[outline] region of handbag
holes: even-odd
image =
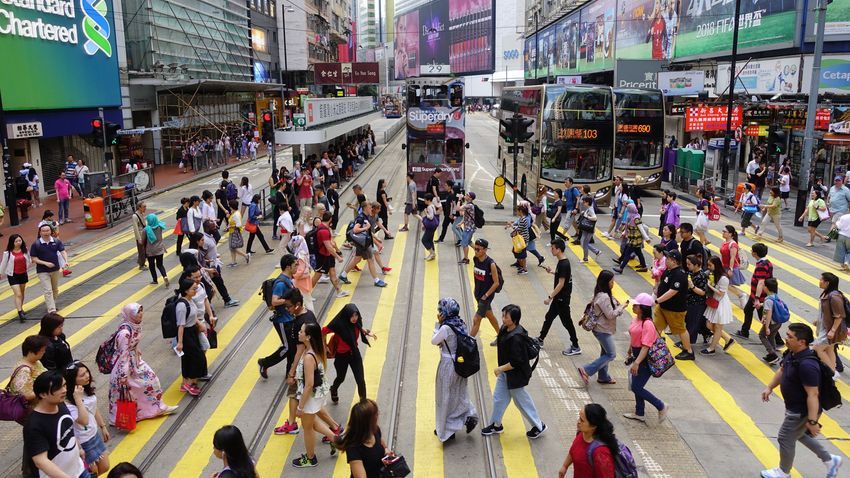
[[[710,308],[715,309],[719,306],[719,300],[713,297],[706,297],[705,302],[706,306]]]
[[[647,361],[650,371],[654,377],[660,377],[675,364],[675,360],[667,346],[664,337],[658,337],[649,349],[647,357]]]
[[[209,350],[211,347],[208,338],[207,334],[204,332],[198,332],[198,337],[200,345],[201,350],[204,351]]]
[[[212,325],[213,324],[208,324],[207,328],[207,332],[206,336],[209,344],[210,349],[218,349],[217,332]]]
[[[173,230],[173,234],[176,235],[183,235],[182,225],[182,221],[177,221]]]
[[[590,233],[594,232],[596,221],[590,219],[583,215],[580,215],[577,221],[577,227],[580,231],[584,232],[588,232]]]
[[[387,478],[404,477],[410,475],[410,469],[406,462],[405,458],[401,455],[386,455],[382,460],[382,466],[380,470],[380,474],[382,478]]]
[[[362,231],[358,233],[350,233],[349,238],[353,242],[359,247],[364,248],[368,246],[370,236],[368,231]]]
[[[243,228],[251,234],[255,234],[256,233],[258,229],[257,224],[248,221]]]
[[[236,230],[230,234],[229,243],[229,249],[239,249],[243,247],[244,241],[240,231]]]
[[[5,421],[14,421],[23,425],[30,412],[30,409],[27,401],[22,395],[13,393],[10,389],[11,384],[14,380],[18,372],[24,367],[29,368],[27,365],[21,365],[15,369],[9,381],[9,383],[5,389],[0,390],[0,420]]]
[[[422,222],[423,226],[427,229],[436,229],[439,225],[439,219],[435,214],[434,217],[430,217],[430,219],[427,215],[423,217]]]
[[[537,239],[541,237],[541,231],[539,227],[535,224],[532,224],[529,230],[530,234],[530,237],[532,241]]]
[[[828,210],[824,210],[816,209],[818,216],[821,221],[825,221],[830,219],[830,214]]]
[[[125,386],[121,386],[119,394],[119,398],[116,405],[116,412],[115,427],[122,430],[131,431],[136,428],[137,418],[137,404],[130,396],[129,389]]]
[[[513,232],[512,237],[513,253],[519,253],[526,249],[527,245],[522,235],[517,232]]]

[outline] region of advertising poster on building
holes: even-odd
[[[461,75],[473,72],[492,71],[494,67],[494,48],[493,41],[494,25],[494,0],[448,0],[449,10],[449,25],[450,35],[449,64],[453,74]]]
[[[701,70],[690,70],[688,71],[675,71],[659,72],[658,77],[658,88],[662,90],[663,94],[667,96],[693,95],[698,94],[705,89],[705,72]]]
[[[580,32],[581,36],[579,50],[579,72],[592,72],[612,69],[614,63],[615,21],[616,0],[596,0],[581,10],[580,17],[581,25]]]
[[[420,75],[447,75],[452,73],[449,62],[450,35],[448,21],[448,0],[439,0],[419,7],[419,35]]]
[[[846,94],[850,93],[850,55],[824,55],[822,59],[819,83],[820,93]],[[811,55],[804,56],[801,91],[808,92],[812,81],[813,65],[813,59]]]
[[[680,9],[680,0],[618,0],[617,37],[616,41],[617,59],[671,59],[673,55],[677,31],[679,27]]]
[[[115,23],[112,0],[102,0],[96,8],[86,1],[74,2],[9,1],[0,1],[0,65],[4,65],[0,74],[0,90],[3,94],[4,109],[8,111],[108,107],[121,105],[115,32]]]
[[[731,48],[734,25],[733,19],[735,4],[734,0],[682,0],[678,31],[674,46],[675,58],[680,59],[717,55],[728,55]],[[759,0],[757,1],[742,1],[739,28],[738,52],[743,52],[772,49],[792,46],[797,33],[798,15],[796,8],[797,0]]]
[[[697,107],[687,107],[685,115],[685,132],[702,131],[725,131],[727,128],[727,118],[728,106],[699,106]],[[731,129],[736,129],[742,125],[743,115],[743,110],[741,106],[735,106],[732,111],[732,118]]]
[[[405,78],[418,76],[419,72],[419,13],[417,9],[411,12],[395,17],[395,36],[394,40],[395,72],[395,79],[400,80]]]
[[[826,38],[833,41],[850,39],[850,0],[832,0],[827,9],[826,14],[825,30],[824,31]],[[818,4],[814,1],[810,1],[806,25],[806,41],[815,41],[815,25],[818,14],[812,8]]]
[[[658,60],[626,60],[618,59],[617,64],[615,82],[615,87],[620,88],[658,89],[658,75],[661,70],[662,62]]]
[[[775,94],[780,93],[793,94],[798,92],[801,76],[799,56],[788,58],[762,59],[754,59],[744,64],[739,63],[737,67],[739,71],[735,88],[736,92],[750,95],[757,94]],[[715,93],[721,95],[728,92],[731,74],[731,63],[718,63]]]
[[[536,47],[537,39],[535,34],[525,39],[523,57],[523,62],[524,78],[533,78],[535,74],[535,67],[537,55],[537,49]]]

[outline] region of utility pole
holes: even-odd
[[[106,214],[109,227],[113,227],[112,213],[112,194],[110,168],[109,161],[111,154],[107,152],[108,143],[107,140],[107,124],[104,115],[104,110],[101,106],[98,110],[99,117],[102,125],[102,139],[104,151],[104,155],[103,159],[104,165],[104,177],[106,192]]]
[[[734,190],[734,184],[731,188],[728,179],[729,169],[731,140],[733,132],[732,125],[732,117],[734,106],[734,99],[735,85],[737,81],[737,73],[736,62],[739,31],[739,21],[741,0],[736,0],[733,21],[733,29],[732,52],[730,78],[729,92],[727,108],[727,120],[721,166],[721,186],[726,180],[726,187],[723,192],[724,196],[728,196],[728,192],[730,189]],[[736,156],[734,167],[737,172],[738,166]],[[737,144],[737,151],[741,151],[741,145]]]
[[[521,119],[519,115],[515,113],[511,119],[512,123],[513,155],[513,184],[512,182],[513,190],[512,199],[513,211],[516,211],[517,206],[518,186],[518,163],[519,139]]]
[[[15,182],[13,177],[14,173],[11,167],[11,155],[8,146],[7,130],[5,116],[2,103],[2,95],[0,92],[0,141],[2,144],[2,162],[5,184],[5,195],[6,211],[9,215],[10,219],[10,225],[15,226],[19,225],[19,220],[16,199],[16,191]]]
[[[815,8],[817,12],[817,19],[815,24],[816,34],[816,41],[814,51],[813,67],[808,100],[806,124],[804,133],[803,156],[801,163],[798,184],[797,200],[795,207],[795,226],[803,226],[802,222],[797,220],[802,215],[807,199],[814,141],[814,128],[819,91],[821,63],[825,30],[826,9],[831,0],[819,0]]]
[[[272,131],[271,138],[271,151],[270,151],[272,171],[277,171],[276,154],[276,142],[275,138],[276,120],[276,103],[274,99],[270,100],[271,112]]]

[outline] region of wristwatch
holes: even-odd
[[[820,425],[818,421],[816,420],[808,419],[807,422],[810,425]]]

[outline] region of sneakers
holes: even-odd
[[[339,290],[335,295],[336,298],[342,298],[346,297],[350,295],[348,291],[343,290]]]
[[[408,232],[409,230],[407,226],[403,226],[397,231],[402,232]]]
[[[542,429],[539,429],[535,426],[530,430],[526,433],[526,436],[532,439],[536,439],[540,437],[546,431],[548,427],[544,424],[542,424]]]
[[[308,458],[306,454],[302,454],[300,457],[293,460],[292,463],[295,468],[300,468],[315,467],[319,464],[316,455],[312,458]]]
[[[287,419],[284,424],[274,429],[274,434],[278,435],[291,434],[298,434],[300,430],[297,423],[290,423]]]
[[[196,385],[192,384],[188,384],[184,382],[185,383],[181,384],[180,391],[183,392],[187,393],[192,396],[196,398],[200,394],[200,390]]]
[[[335,429],[331,429],[332,433],[336,436],[334,437],[339,437],[343,434],[344,430],[344,429],[341,424]],[[321,442],[324,444],[330,444],[331,440],[327,437],[323,435]]]
[[[681,360],[692,361],[695,359],[695,355],[691,352],[683,351],[674,357],[677,360]],[[703,351],[708,350],[707,348]]]
[[[380,279],[376,279],[378,280],[375,280],[374,285],[377,287],[382,287],[382,288],[387,286],[386,282]]]
[[[734,332],[733,332],[732,336],[733,335],[741,338],[747,340],[749,339],[749,334],[745,334],[743,331],[739,330]]]
[[[333,404],[338,404],[339,400],[338,391],[336,390],[330,389],[331,400]]]
[[[824,462],[828,469],[827,473],[826,478],[836,478],[837,476],[838,470],[842,464],[842,458],[837,455],[831,455],[831,460]]]
[[[624,418],[637,421],[644,423],[646,422],[646,418],[642,415],[638,415],[634,413],[624,413],[623,416]]]
[[[345,284],[351,284],[350,280],[348,279],[346,275],[342,274],[338,276],[338,278],[340,282],[344,283]]]
[[[230,299],[224,303],[225,307],[234,307],[239,305],[239,301],[234,299]]]
[[[664,421],[667,418],[669,410],[669,406],[665,405],[663,409],[658,411],[658,422],[660,423]]]
[[[478,422],[478,418],[474,416],[471,416],[466,419],[465,423],[466,431],[468,434],[477,426]]]
[[[782,471],[779,467],[773,469],[763,470],[760,475],[763,478],[790,478],[791,475]]]
[[[495,423],[481,429],[481,434],[484,436],[489,436],[495,434],[500,434],[504,432],[504,427],[499,425],[498,427]]]
[[[761,358],[765,361],[772,365],[777,365],[780,361],[780,357],[773,353],[771,353]]]
[[[262,360],[258,358],[259,373],[261,377],[265,380],[268,379],[267,368],[262,364]]]
[[[563,355],[568,356],[573,356],[580,355],[582,352],[580,348],[576,346],[572,346],[562,352]]]
[[[703,355],[708,356],[712,356],[716,354],[717,353],[716,350],[712,350],[707,348],[702,350],[701,349],[700,354]],[[675,357],[678,358],[678,357],[679,356]]]
[[[519,268],[517,272],[518,272],[519,275],[526,275],[528,274],[528,270],[525,268]]]
[[[331,282],[330,277],[325,274],[323,274],[320,278],[317,283],[322,284]]]

